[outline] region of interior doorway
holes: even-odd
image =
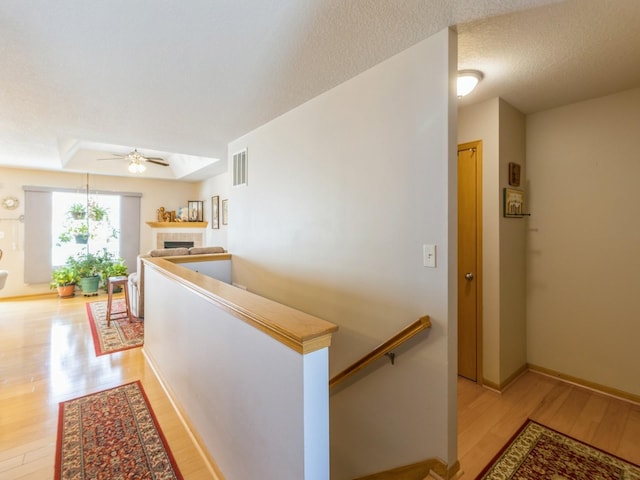
[[[458,374],[481,384],[482,374],[482,252],[482,141],[477,141],[458,145],[458,316]]]

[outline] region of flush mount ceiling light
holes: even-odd
[[[457,78],[457,95],[459,98],[468,95],[476,87],[479,82],[483,77],[482,72],[475,70],[459,70]]]

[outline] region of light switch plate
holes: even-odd
[[[423,244],[423,264],[425,267],[434,268],[436,267],[436,245],[430,244]]]

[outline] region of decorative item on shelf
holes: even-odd
[[[525,196],[524,191],[510,188],[504,188],[503,192],[504,210],[504,217],[513,218],[519,218],[532,215],[529,213],[525,213]]]
[[[175,221],[180,222],[185,222],[189,221],[188,212],[188,207],[184,206],[182,207],[178,207],[177,214],[175,220]]]
[[[521,166],[518,164],[513,162],[509,162],[509,185],[514,186],[520,186],[520,180]]]
[[[224,199],[223,201],[222,199],[222,224],[227,226],[228,222],[228,199]]]
[[[211,229],[219,229],[219,196],[212,196],[211,201]]]
[[[156,212],[156,221],[159,222],[164,222],[164,215],[165,211],[164,207],[160,207]]]
[[[203,201],[188,201],[188,217],[190,222],[203,222]]]
[[[165,209],[164,207],[160,207],[157,211],[157,222],[161,223],[164,222],[170,223],[176,221],[176,211],[174,210],[170,211]]]

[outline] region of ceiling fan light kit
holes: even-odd
[[[128,167],[128,171],[133,174],[139,173],[143,173],[146,169],[146,166],[139,162],[140,161],[131,160]]]
[[[139,174],[144,172],[147,168],[145,163],[151,163],[162,166],[169,166],[169,163],[166,159],[158,157],[147,157],[139,153],[135,147],[134,150],[126,154],[116,154],[114,153],[112,158],[97,159],[100,160],[125,160],[129,162],[128,171],[133,174]]]

